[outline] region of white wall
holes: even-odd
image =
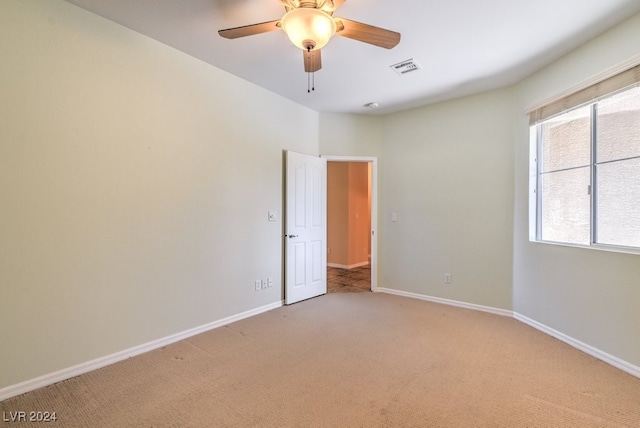
[[[270,276],[280,285],[282,260],[282,149],[318,154],[319,114],[300,106],[159,43],[59,0],[2,0],[0,7],[0,204],[0,389],[43,375],[274,302],[283,299],[281,285],[256,293],[253,280]],[[279,212],[277,223],[267,222],[268,209]]]
[[[511,113],[512,107],[510,90],[504,89],[403,112],[385,118],[380,181],[381,196],[380,221],[380,286],[403,291],[502,309],[511,309],[513,196],[513,157]],[[452,284],[444,284],[444,273],[452,274]],[[390,220],[394,211],[397,215],[397,223]]]
[[[640,256],[609,252],[532,243],[528,242],[528,169],[529,129],[525,110],[536,103],[562,93],[612,68],[633,58],[640,60],[640,15],[638,14],[530,77],[516,87],[517,106],[514,111],[515,137],[515,210],[514,245],[514,310],[540,323],[632,364],[640,367]]]

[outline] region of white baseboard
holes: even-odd
[[[378,288],[377,291],[426,301],[486,312],[511,317],[557,339],[562,341],[571,346],[608,364],[636,377],[640,378],[640,367],[639,367],[578,340],[547,326],[520,314],[512,311],[446,299],[413,293],[397,290],[385,288]]]
[[[559,340],[581,351],[636,377],[640,378],[640,367],[634,365],[578,340],[547,326],[518,313],[514,313],[514,318],[519,321],[524,323]]]
[[[490,313],[498,315],[512,317],[513,313],[512,311],[475,304],[447,299],[408,292],[398,290],[378,287],[377,291],[379,292],[412,298],[437,303],[469,309]]]
[[[96,359],[68,368],[0,389],[0,402],[9,398],[83,374],[129,358],[179,341],[213,329],[281,307],[284,303],[280,301],[234,315],[197,327],[121,351],[113,354]]]
[[[327,263],[327,266],[330,267],[345,269],[351,269],[364,266],[368,266],[369,265],[369,261],[364,261],[362,262],[350,265],[346,265],[334,263]]]

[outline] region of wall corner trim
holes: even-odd
[[[481,305],[459,301],[424,295],[420,294],[407,292],[393,289],[379,287],[377,290],[379,292],[412,298],[421,300],[453,306],[479,311],[486,312],[502,316],[513,317],[513,312],[509,310],[497,308]]]
[[[545,325],[516,312],[474,304],[424,295],[386,288],[378,288],[377,291],[390,294],[458,307],[492,313],[498,315],[511,317],[531,327],[555,338],[581,351],[629,374],[640,379],[640,367],[634,365],[628,362],[569,336]]]
[[[528,325],[565,343],[610,365],[636,377],[640,379],[640,367],[634,365],[630,363],[594,347],[569,336],[561,332],[518,313],[514,313],[514,318],[519,321]]]
[[[0,389],[0,402],[15,396],[65,380],[115,363],[162,347],[210,330],[230,324],[283,306],[283,301],[278,301],[273,303],[240,313],[162,338],[118,352],[51,373],[42,376]]]

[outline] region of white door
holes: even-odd
[[[291,304],[327,293],[326,271],[326,163],[327,159],[286,151],[286,188],[285,253],[285,304]]]

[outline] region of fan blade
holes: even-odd
[[[309,51],[303,50],[304,60],[304,68],[307,73],[315,72],[321,69],[322,65],[321,60],[321,50],[313,50]]]
[[[374,45],[388,49],[395,47],[400,41],[401,37],[400,33],[385,29],[342,18],[335,18],[336,26],[337,24],[336,34],[345,37]]]
[[[232,39],[248,36],[269,32],[281,29],[281,24],[279,19],[272,21],[261,23],[238,27],[220,30],[218,31],[219,35],[225,38]]]
[[[334,14],[332,13],[341,6],[346,0],[325,0],[324,4],[320,7],[320,9],[329,14]]]

